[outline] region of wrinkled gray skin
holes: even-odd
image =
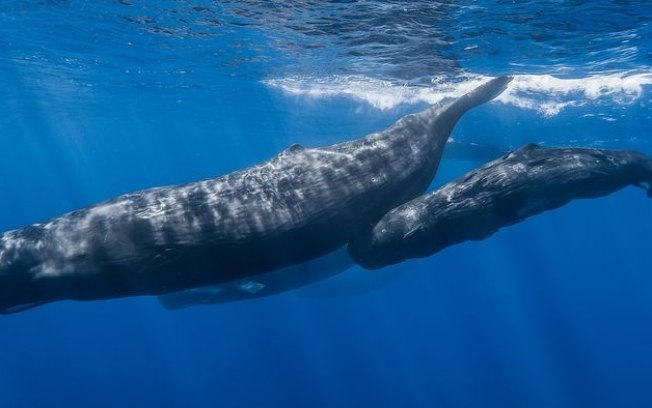
[[[389,212],[368,235],[362,235],[352,241],[353,250],[359,261],[369,268],[377,268],[410,258],[429,256],[448,246],[464,241],[485,239],[502,227],[517,223],[529,216],[559,207],[576,198],[589,198],[603,196],[631,184],[636,185],[652,181],[652,163],[648,157],[638,152],[579,148],[544,148],[534,145],[528,145],[478,169],[426,196],[420,197]],[[260,297],[287,291],[329,278],[349,268],[353,261],[345,258],[342,250],[303,264],[256,276],[252,279],[230,282],[217,286],[190,290],[161,296],[161,303],[169,310],[201,304],[213,304]],[[375,275],[363,277],[366,281],[376,279]],[[648,184],[648,195],[652,192]]]
[[[397,263],[410,258],[427,257],[451,245],[469,240],[481,240],[493,234],[502,227],[514,224],[539,213],[560,207],[574,199],[593,198],[610,194],[630,184],[647,188],[648,196],[652,196],[652,158],[636,151],[581,148],[546,148],[531,144],[523,147],[481,167],[429,194],[417,198],[390,211],[367,233],[359,235],[349,243],[349,251],[354,260],[365,268],[374,269]]]
[[[336,251],[309,261],[242,279],[209,286],[196,288],[160,295],[158,299],[162,306],[169,310],[175,310],[200,305],[204,306],[265,297],[312,285],[313,295],[321,297],[325,294],[341,296],[381,285],[396,274],[389,272],[385,275],[378,272],[371,275],[363,272],[347,271],[355,264],[344,247]],[[510,150],[494,145],[460,142],[449,139],[446,145],[443,158],[486,162],[501,156]],[[325,280],[329,281],[320,285],[313,285]],[[335,277],[343,273],[347,276]]]
[[[503,77],[494,79],[448,104],[432,107],[420,113],[406,116],[384,131],[352,141],[321,148],[310,149],[295,145],[264,163],[220,177],[178,186],[155,188],[124,195],[100,204],[66,214],[58,218],[0,235],[0,312],[11,313],[48,302],[66,299],[87,300],[139,295],[153,295],[240,279],[310,260],[336,250],[391,209],[422,193],[435,175],[445,144],[454,125],[468,109],[491,100],[505,89],[511,78]]]

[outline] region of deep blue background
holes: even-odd
[[[577,202],[506,229],[486,240],[454,246],[429,259],[409,262],[394,268],[402,273],[373,291],[328,298],[291,293],[265,299],[171,312],[163,310],[153,298],[120,299],[100,302],[63,302],[0,318],[0,407],[265,407],[272,406],[359,407],[508,406],[547,407],[652,406],[652,278],[649,268],[652,204],[641,190],[629,188],[603,199]],[[246,59],[256,55],[256,48],[225,46],[234,40],[229,36],[198,40],[141,36],[125,39],[120,23],[101,11],[122,6],[109,2],[19,2],[24,8],[3,9],[0,110],[0,231],[15,228],[136,189],[214,176],[264,160],[294,142],[316,146],[352,138],[380,129],[419,106],[402,106],[382,112],[355,100],[294,98],[260,83],[267,65],[228,64],[230,52]],[[466,115],[455,130],[455,138],[515,146],[531,141],[559,144],[578,139],[649,151],[650,95],[647,87],[638,104],[600,108],[618,113],[616,122],[585,116],[593,107],[570,109],[550,118],[510,106],[489,103]],[[435,185],[450,180],[479,163],[444,160]],[[235,27],[235,38],[257,44],[264,35],[252,30],[244,40]],[[215,64],[200,64],[208,47],[214,50]],[[486,75],[510,72],[506,66],[487,66]]]

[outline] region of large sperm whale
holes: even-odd
[[[652,158],[637,151],[582,148],[545,148],[534,144],[530,144],[489,163],[430,193],[416,198],[391,210],[367,232],[356,236],[349,244],[349,252],[357,263],[368,269],[376,269],[412,258],[428,257],[449,246],[469,240],[480,240],[488,237],[503,227],[515,224],[531,216],[560,207],[575,199],[602,197],[630,185],[646,188],[648,197],[652,197]]]
[[[511,77],[499,77],[452,101],[403,118],[387,129],[356,140],[320,148],[305,148],[295,144],[267,162],[223,176],[182,185],[149,189],[132,193],[40,223],[0,235],[0,312],[10,313],[52,301],[67,299],[86,300],[164,293],[240,279],[310,260],[336,250],[391,209],[421,194],[430,183],[438,167],[444,146],[455,124],[466,111],[495,97],[505,89]]]

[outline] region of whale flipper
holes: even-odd
[[[447,110],[446,115],[450,115],[452,121],[457,121],[466,112],[476,106],[489,102],[505,91],[508,85],[514,78],[510,76],[503,76],[491,80],[455,100]]]

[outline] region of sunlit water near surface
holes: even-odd
[[[465,115],[452,134],[457,142],[490,144],[501,151],[529,143],[638,149],[652,155],[652,2],[648,1],[247,1],[33,1],[0,2],[0,231],[17,228],[133,190],[212,177],[262,161],[293,143],[321,146],[362,136],[445,98],[459,96],[489,78],[508,73],[516,77],[503,96]],[[346,279],[252,301],[165,311],[153,297],[91,302],[60,302],[0,319],[0,407],[115,407],[119,406],[262,407],[274,406],[375,407],[643,407],[652,405],[652,278],[649,265],[652,230],[652,203],[641,190],[630,187],[606,198],[576,202],[505,229],[485,241],[460,244],[427,259],[407,262],[378,273],[357,269]],[[433,187],[451,180],[482,163],[445,156]]]

